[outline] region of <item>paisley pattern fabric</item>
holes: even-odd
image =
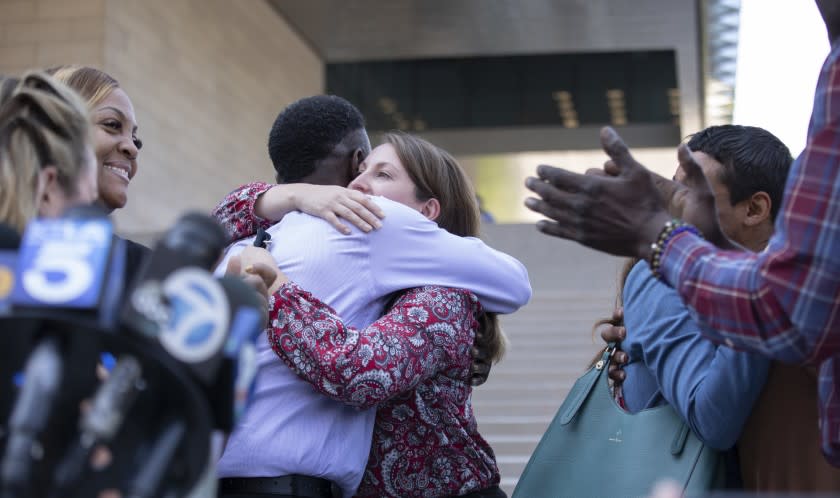
[[[228,194],[213,210],[211,214],[224,228],[232,242],[255,234],[259,228],[267,229],[272,224],[269,220],[258,217],[254,211],[254,205],[259,196],[271,188],[273,184],[262,182],[253,182],[241,186]]]
[[[378,407],[370,455],[364,478],[357,492],[358,497],[441,497],[470,493],[499,483],[499,474],[492,449],[478,433],[471,403],[471,387],[469,381],[470,353],[477,325],[475,317],[480,311],[480,303],[469,291],[429,286],[410,290],[399,297],[390,311],[366,329],[358,330],[346,326],[331,308],[294,284],[286,283],[270,300],[271,325],[267,332],[271,347],[296,373],[329,397],[361,408]]]

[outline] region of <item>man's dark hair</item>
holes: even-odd
[[[723,165],[720,181],[728,188],[732,205],[748,198],[756,192],[763,191],[769,195],[771,202],[771,217],[774,221],[782,202],[787,177],[793,159],[789,150],[777,137],[762,128],[736,125],[721,125],[707,128],[691,136],[687,144],[690,150],[707,154]]]
[[[296,182],[314,172],[316,162],[327,157],[337,144],[341,142],[349,133],[364,128],[364,119],[359,110],[349,102],[341,97],[329,95],[319,95],[298,100],[287,107],[277,116],[269,134],[268,151],[275,170],[278,182],[283,183]]]

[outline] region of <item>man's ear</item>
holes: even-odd
[[[364,151],[360,148],[356,148],[353,152],[351,160],[351,178],[355,178],[359,168],[359,166],[364,160],[366,155]]]
[[[439,217],[440,213],[440,205],[439,201],[435,198],[431,198],[426,200],[420,210],[421,214],[430,220],[435,221]]]
[[[753,194],[746,200],[747,204],[746,208],[747,211],[744,223],[749,226],[757,226],[770,218],[772,202],[769,195],[765,191],[760,191]]]

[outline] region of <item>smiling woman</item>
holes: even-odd
[[[107,73],[94,68],[82,66],[61,66],[47,70],[56,79],[77,92],[86,101],[93,126],[93,142],[97,165],[98,187],[98,204],[110,211],[126,206],[128,185],[138,170],[137,159],[142,143],[137,137],[137,126],[133,105],[127,94],[120,87],[118,81]],[[129,288],[151,250],[133,241],[125,240],[127,261],[124,285]]]
[[[79,93],[87,102],[94,125],[94,142],[98,168],[99,202],[110,211],[124,207],[127,201],[127,189],[138,168],[137,159],[142,143],[137,137],[137,127],[134,109],[131,101],[115,79],[108,74],[94,68],[81,66],[62,66],[48,70],[54,77]]]

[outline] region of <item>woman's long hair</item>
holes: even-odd
[[[435,221],[442,228],[455,235],[466,237],[478,237],[480,233],[480,215],[475,193],[471,182],[457,161],[447,152],[421,138],[402,132],[389,132],[382,137],[383,142],[393,146],[399,158],[416,187],[415,195],[420,202],[434,197],[440,204],[440,213]],[[479,333],[483,335],[482,344],[486,345],[489,358],[494,363],[499,361],[504,353],[507,342],[496,313],[484,312],[477,317],[479,324]]]
[[[617,289],[614,309],[623,308],[623,291],[627,278],[635,265],[641,260],[638,258],[628,258],[625,262],[621,269],[617,284]],[[592,327],[592,335],[595,336],[599,328],[606,325],[613,326],[623,326],[623,320],[617,320],[612,317],[599,319]],[[592,366],[600,360],[602,354],[600,350],[591,361],[589,366]]]

